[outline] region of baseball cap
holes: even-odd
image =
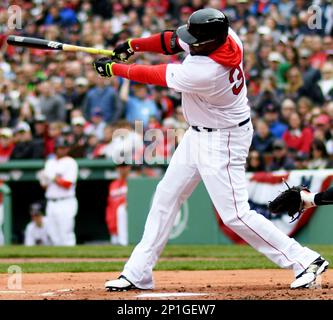
[[[323,124],[325,125],[330,123],[330,117],[328,115],[322,114],[318,116],[315,120],[315,124]]]
[[[29,124],[27,122],[21,121],[23,122],[19,122],[15,128],[15,132],[30,132],[31,130]]]
[[[37,203],[32,203],[30,207],[30,215],[41,215],[43,214],[42,205],[40,203],[36,202]]]
[[[273,144],[273,149],[284,149],[286,146],[285,142],[283,140],[279,139],[278,139],[274,141]]]
[[[11,138],[13,134],[12,130],[9,128],[4,128],[0,129],[0,136],[8,138]]]
[[[258,29],[258,33],[261,35],[267,35],[271,34],[271,29],[267,26],[260,26]]]
[[[99,108],[97,108],[92,111],[92,116],[103,116],[103,113],[101,109]]]
[[[278,52],[271,52],[268,57],[268,60],[272,62],[279,62],[279,63],[283,62],[283,58],[281,54]]]
[[[270,112],[278,112],[278,108],[273,104],[269,103],[271,104],[267,104],[264,108],[264,111],[265,113]]]
[[[302,48],[301,50],[300,48],[299,55],[301,58],[306,58],[310,57],[311,53],[311,51],[310,50],[306,48]]]
[[[68,135],[72,133],[72,130],[70,126],[67,125],[65,126],[61,129],[61,134],[64,135]]]
[[[89,83],[88,79],[87,79],[84,77],[80,77],[76,79],[74,83],[77,86],[87,86]]]
[[[182,14],[191,14],[193,11],[191,7],[187,6],[183,6],[180,11]]]
[[[113,6],[113,10],[115,11],[119,11],[118,12],[123,10],[123,8],[121,4],[117,3],[116,2]]]
[[[38,115],[36,115],[34,119],[35,124],[37,122],[46,122],[46,117],[44,115],[40,114]]]
[[[75,125],[84,126],[86,122],[86,121],[83,117],[80,116],[72,118],[71,123],[71,124],[75,126]]]

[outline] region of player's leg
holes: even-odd
[[[200,176],[195,165],[190,158],[195,151],[196,146],[191,144],[191,133],[192,129],[188,129],[181,142],[177,148],[171,160],[167,170],[163,178],[159,183],[156,189],[150,211],[147,218],[142,239],[133,252],[130,258],[126,264],[122,273],[127,279],[137,287],[143,289],[149,289],[153,288],[153,283],[152,270],[156,263],[161,252],[166,244],[176,216],[179,211],[182,204],[191,194],[200,180]],[[117,282],[109,281],[104,285],[108,288],[113,289]]]
[[[219,133],[215,134],[216,138],[213,144],[207,146],[207,150],[204,150],[203,156],[210,154],[210,158],[198,165],[202,178],[214,204],[224,223],[257,250],[281,267],[286,268],[293,268],[296,275],[302,273],[315,259],[319,257],[319,254],[301,245],[293,239],[290,238],[281,231],[269,220],[254,211],[250,211],[248,200],[248,195],[246,186],[245,163],[252,136],[252,130],[250,126],[248,131],[244,128],[238,128],[233,131]],[[210,167],[212,174],[207,171],[207,166]],[[215,152],[217,146],[221,149]]]
[[[74,230],[75,226],[75,217],[77,213],[78,207],[77,198],[70,198],[58,202],[57,210],[57,214],[58,222],[60,225],[59,231],[62,245],[67,246],[74,246],[76,243],[76,238]]]
[[[57,217],[56,202],[54,201],[47,201],[46,210],[46,215],[48,223],[47,224],[47,230],[50,240],[51,238],[52,245],[61,245],[60,231],[58,230],[60,229],[59,220]]]

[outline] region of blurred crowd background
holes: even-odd
[[[72,145],[71,155],[76,158],[109,158],[116,143],[113,134],[117,128],[127,128],[133,131],[128,139],[140,139],[134,131],[134,120],[142,120],[144,130],[153,128],[186,130],[187,126],[182,114],[179,94],[165,88],[142,85],[115,77],[106,79],[97,76],[91,64],[95,57],[82,53],[66,53],[7,46],[6,39],[8,33],[36,37],[78,45],[112,49],[118,44],[129,38],[148,36],[166,29],[173,30],[186,22],[192,12],[200,8],[211,7],[223,10],[229,18],[233,28],[240,36],[244,44],[245,53],[244,66],[255,133],[248,161],[248,171],[266,171],[284,169],[333,168],[333,7],[331,1],[290,1],[262,0],[257,1],[235,0],[231,1],[211,0],[174,1],[158,0],[101,0],[97,1],[79,0],[1,1],[0,13],[0,162],[12,159],[45,159],[54,155],[54,141],[60,136],[66,136]],[[155,64],[182,61],[183,55],[169,56],[137,53],[130,61],[145,64]],[[8,25],[10,4],[20,6],[22,14],[22,29],[11,30]],[[158,151],[161,158],[169,158],[174,150],[165,136]],[[314,4],[320,9],[315,28],[309,27],[309,21],[313,18],[307,9]]]

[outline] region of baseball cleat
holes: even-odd
[[[310,265],[306,270],[296,277],[296,280],[291,284],[290,288],[292,289],[305,288],[309,288],[315,281],[317,277],[318,276],[324,272],[325,272],[329,264],[329,262],[324,259],[325,258],[319,257],[312,263]]]
[[[124,276],[122,275],[118,278],[119,279],[106,281],[105,286],[106,289],[111,292],[114,291],[127,291],[133,289],[138,289]]]

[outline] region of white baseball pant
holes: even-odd
[[[76,198],[72,197],[71,198],[63,199],[55,201],[49,200],[47,202],[46,211],[46,215],[48,219],[48,232],[51,239],[53,245],[62,246],[74,246],[76,243],[76,237],[74,232],[75,224],[75,217],[77,213],[78,207],[78,203]]]
[[[154,287],[152,271],[168,239],[174,220],[181,205],[191,194],[201,179],[202,179],[217,211],[224,223],[257,250],[282,268],[292,268],[296,276],[305,270],[319,255],[319,254],[303,246],[283,233],[267,219],[249,208],[245,172],[245,164],[252,138],[253,130],[251,122],[243,126],[212,132],[198,132],[189,127],[171,160],[163,179],[158,184],[151,208],[146,222],[143,236],[140,242],[135,248],[122,273],[126,277],[137,287],[143,289],[150,289]]]

